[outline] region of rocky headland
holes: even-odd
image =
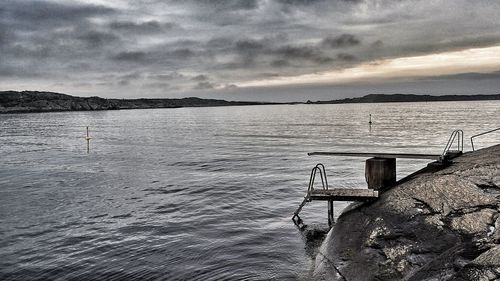
[[[303,104],[302,102],[291,102],[287,103],[265,102],[231,101],[212,99],[205,99],[193,97],[175,99],[171,98],[151,98],[129,99],[108,99],[95,96],[93,97],[80,97],[64,94],[51,92],[29,91],[0,91],[0,113],[22,113],[37,112],[70,111],[109,110],[132,109],[167,108],[192,107],[229,106],[254,105],[279,104]],[[401,102],[422,102],[445,101],[465,101],[488,100],[500,100],[500,95],[449,95],[439,96],[423,95],[401,94],[370,94],[362,97],[350,98],[326,101],[308,101],[304,104],[335,104],[356,103],[378,103]]]
[[[470,101],[493,100],[500,100],[500,94],[490,95],[442,95],[438,96],[432,95],[425,95],[403,94],[370,94],[361,97],[349,98],[325,101],[307,101],[308,104],[333,104],[356,103],[380,103],[403,102],[426,102],[449,101]]]
[[[452,165],[438,171],[426,168],[400,181],[397,185],[381,194],[379,199],[371,203],[359,205],[354,204],[344,211],[325,239],[316,258],[314,274],[315,280],[469,280],[500,280],[500,144],[486,149],[466,153],[454,160]]]
[[[268,104],[270,103],[251,102],[229,101],[213,99],[204,99],[193,97],[177,99],[108,99],[97,97],[79,97],[58,93],[49,92],[27,91],[18,92],[16,91],[0,91],[0,113],[16,113],[39,112],[66,111],[112,110],[127,109],[166,108],[193,107],[222,106],[255,105]]]

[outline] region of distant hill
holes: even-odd
[[[212,99],[204,99],[193,97],[177,99],[108,99],[97,97],[79,97],[58,93],[49,92],[27,91],[18,92],[16,91],[0,91],[0,113],[15,113],[38,112],[65,111],[115,110],[124,109],[166,108],[193,107],[224,106],[261,105],[270,103],[248,102],[241,102]]]
[[[336,100],[324,101],[307,101],[308,104],[332,104],[355,103],[378,103],[401,102],[423,102],[446,101],[468,101],[491,100],[500,100],[500,94],[492,95],[446,95],[440,96],[424,95],[402,94],[372,94],[361,97],[353,98],[348,98]]]
[[[138,99],[108,99],[97,97],[80,97],[51,92],[27,91],[0,91],[0,113],[18,113],[37,112],[70,111],[110,110],[131,109],[168,108],[191,107],[228,106],[254,105],[277,104],[279,103],[230,101],[214,99],[204,99],[193,97],[174,99],[148,99],[144,98]],[[356,103],[378,103],[401,102],[422,102],[445,101],[465,101],[488,100],[500,100],[500,94],[496,95],[448,95],[442,96],[399,94],[372,94],[361,97],[326,101],[307,101],[306,104],[333,104]],[[302,104],[297,102],[286,104]]]

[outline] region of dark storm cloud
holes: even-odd
[[[278,0],[278,2],[289,5],[314,5],[318,3],[326,1],[327,0]]]
[[[246,54],[251,55],[256,53],[262,51],[265,47],[264,43],[260,41],[248,39],[244,40],[240,40],[236,42],[235,46],[237,51],[243,54]]]
[[[342,35],[335,37],[330,36],[323,39],[322,43],[325,47],[334,48],[341,48],[346,47],[355,46],[360,44],[360,39],[355,36],[356,35],[348,34],[342,34]]]
[[[174,0],[171,2],[178,3],[186,3],[192,5],[196,7],[207,8],[213,8],[221,10],[249,10],[257,8],[259,1],[257,0]]]
[[[0,49],[6,45],[11,39],[11,34],[8,33],[10,32],[6,29],[0,24]]]
[[[433,1],[391,0],[385,1],[349,0],[162,0],[134,1],[130,0],[110,1],[97,1],[31,0],[2,0],[0,4],[0,78],[4,84],[37,76],[44,85],[64,84],[66,80],[73,80],[71,86],[90,82],[104,92],[122,93],[126,89],[143,86],[159,90],[219,89],[227,85],[253,80],[315,73],[336,70],[382,59],[500,44],[500,20],[496,11],[500,10],[500,2],[492,0],[472,1],[463,0],[449,1],[438,0]],[[442,77],[438,79],[472,79],[472,74],[454,77]],[[115,91],[111,86],[128,86]]]
[[[354,56],[350,54],[344,53],[338,53],[340,54],[336,54],[338,55],[336,56],[338,60],[345,61],[355,61],[357,58]]]
[[[98,5],[86,5],[73,3],[71,4],[66,4],[44,1],[4,0],[1,7],[0,12],[4,20],[14,22],[18,27],[27,28],[25,29],[38,28],[47,25],[62,25],[97,16],[109,15],[115,12],[115,10],[111,8]]]
[[[174,59],[184,60],[189,58],[195,56],[196,52],[188,48],[178,48],[180,49],[175,49],[166,53],[168,57],[170,57]]]
[[[287,46],[277,49],[274,53],[288,61],[293,60],[306,60],[320,64],[329,63],[333,61],[333,59],[329,57],[324,55],[320,49],[310,46]]]
[[[154,20],[142,22],[126,21],[116,21],[109,23],[110,29],[115,30],[121,32],[129,33],[133,32],[146,33],[157,33],[175,28],[177,25],[173,23],[168,22],[164,23],[159,23],[161,22]]]
[[[101,47],[105,45],[119,40],[119,37],[114,34],[107,32],[103,32],[92,30],[77,36],[76,38],[82,40],[88,47],[92,48],[96,48]]]
[[[113,56],[112,57],[113,60],[120,61],[125,61],[136,62],[145,61],[147,57],[147,55],[145,52],[139,51],[122,51],[124,52],[120,52]]]

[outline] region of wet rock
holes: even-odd
[[[393,188],[381,194],[380,198],[374,202],[349,208],[340,216],[335,226],[328,234],[317,255],[314,276],[316,280],[493,280],[500,277],[500,190],[499,186],[500,174],[500,145],[463,155],[455,160],[453,164],[439,171],[433,172],[427,168],[403,180]]]

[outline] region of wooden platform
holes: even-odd
[[[441,160],[441,155],[435,154],[416,154],[394,153],[369,153],[347,152],[312,152],[307,154],[310,156],[343,156],[354,157],[377,158],[398,158],[421,159]]]
[[[378,198],[378,191],[371,189],[353,189],[344,188],[340,189],[336,189],[322,190],[323,189],[313,190],[310,194],[310,200],[339,201],[367,201],[372,200]]]

